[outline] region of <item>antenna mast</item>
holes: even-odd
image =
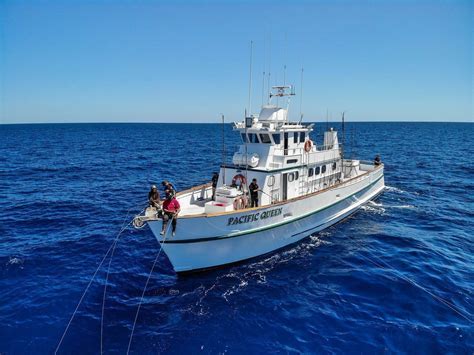
[[[301,74],[300,89],[300,118],[299,122],[300,124],[303,118],[302,107],[303,87],[303,77],[304,69],[302,66],[301,70]]]
[[[223,161],[222,166],[223,164],[223,172],[222,177],[223,181],[223,185],[225,185],[225,173],[226,169],[225,164],[226,157],[225,146],[225,121],[224,116],[225,115],[221,114],[222,122],[222,141]]]
[[[250,115],[251,113],[251,100],[252,82],[252,64],[253,46],[253,41],[251,41],[250,44],[250,56],[249,75],[249,86],[248,105],[248,111]]]

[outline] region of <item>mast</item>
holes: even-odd
[[[223,154],[222,159],[223,170],[222,179],[222,184],[225,185],[225,171],[226,173],[225,160],[226,155],[225,146],[225,121],[224,116],[225,115],[221,114],[222,122],[222,150]]]

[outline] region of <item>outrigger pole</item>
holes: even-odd
[[[222,150],[223,154],[222,159],[223,172],[222,177],[223,181],[223,185],[225,185],[225,173],[226,169],[225,164],[226,159],[225,142],[225,123],[224,114],[221,114],[222,122]]]

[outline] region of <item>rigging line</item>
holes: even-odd
[[[68,323],[66,327],[56,348],[54,353],[57,354],[58,351],[73,320],[85,296],[97,274],[102,265],[110,252],[112,250],[113,246],[120,236],[123,231],[133,222],[131,220],[119,233],[116,237],[99,264],[88,284],[81,297]]]
[[[474,321],[469,317],[473,317],[470,313],[466,312],[468,316],[463,313],[457,306],[443,298],[435,294],[428,289],[418,283],[410,278],[404,275],[389,264],[381,259],[375,255],[371,253],[372,257],[382,263],[386,265],[386,267],[364,255],[360,252],[359,255],[376,266],[386,270],[390,271],[394,274],[400,278],[424,291],[435,299],[442,303],[456,313],[471,323]],[[352,237],[348,236],[360,246],[358,247],[362,247],[362,244]]]
[[[109,273],[110,273],[111,264],[114,254],[119,238],[117,237],[114,241],[111,256],[110,256],[106,275],[103,295],[101,315],[101,322],[100,345],[100,351],[103,355],[103,326],[104,322],[105,304]],[[119,236],[125,229],[131,223],[129,222],[124,229],[125,224],[128,219],[130,212],[134,207],[131,207],[127,212],[126,217],[125,217],[118,235]],[[140,215],[145,211],[146,207],[137,214]]]
[[[129,340],[128,346],[126,354],[128,355],[130,351],[130,350],[135,328],[139,313],[144,297],[148,284],[154,269],[163,248],[164,243],[169,233],[169,230],[175,217],[173,215],[173,217],[168,223],[167,229],[163,239],[163,243],[162,243],[153,263],[145,284],[139,303],[135,316],[134,322],[132,328],[131,334]]]

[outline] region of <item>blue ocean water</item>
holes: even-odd
[[[370,160],[378,152],[385,163],[386,192],[376,201],[342,222],[297,244],[270,255],[234,266],[185,277],[176,277],[165,255],[161,254],[151,278],[137,322],[131,353],[447,353],[472,354],[474,349],[474,193],[474,125],[447,123],[348,123],[346,132],[347,154]],[[0,125],[0,354],[53,353],[90,278],[123,224],[143,207],[150,184],[169,178],[179,190],[208,181],[221,162],[221,126],[209,124],[63,124],[59,125]],[[141,292],[160,245],[147,228],[140,230],[127,229],[120,238],[111,264],[105,308],[103,346],[106,353],[125,353]],[[103,290],[108,263],[108,258],[91,286],[59,349],[59,353],[100,353],[100,324]],[[225,128],[228,157],[239,142],[230,125]],[[313,138],[320,139],[325,124],[317,124]]]

